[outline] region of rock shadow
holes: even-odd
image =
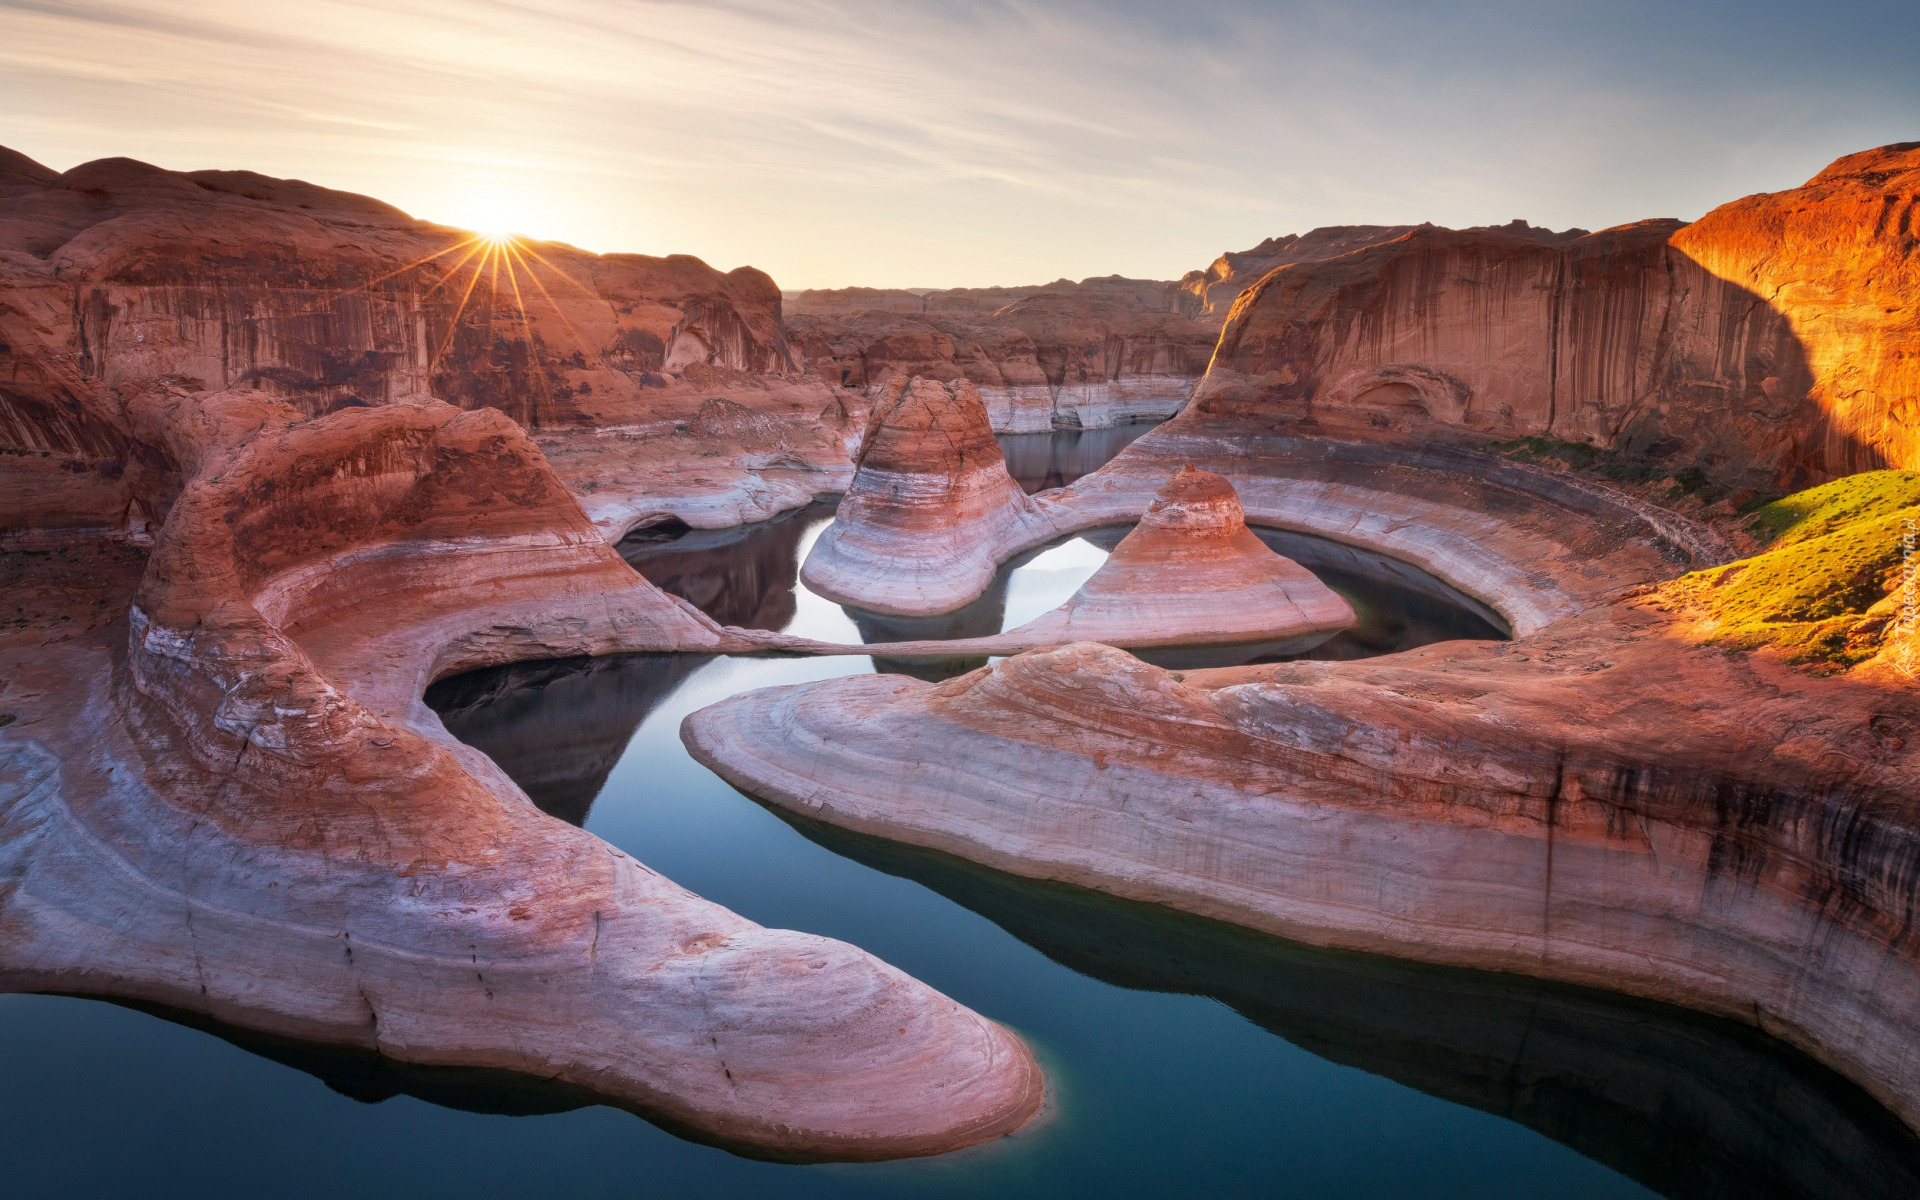
[[[634,530],[615,547],[625,560],[652,584],[691,603],[723,625],[780,631],[796,617],[795,591],[799,568],[799,545],[810,526],[834,513],[834,503],[819,501],[771,519],[718,530],[691,530],[679,523]]]

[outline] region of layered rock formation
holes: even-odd
[[[1290,653],[1308,649],[1355,623],[1354,609],[1310,572],[1269,549],[1246,527],[1243,510],[1231,484],[1220,476],[1186,467],[1175,474],[1098,570],[1060,607],[1005,633],[947,641],[875,644],[874,651],[894,660],[930,656],[1002,655],[1083,640],[1147,652],[1155,648],[1181,647],[1183,660],[1193,658],[1193,646],[1235,647],[1234,662],[1259,654]]]
[[[1064,606],[1011,632],[1042,644],[1089,640],[1126,648],[1225,643],[1274,643],[1273,650],[1302,648],[1354,623],[1353,609],[1306,570],[1268,549],[1246,526],[1242,507],[1230,483],[1219,475],[1186,467],[1171,478],[1139,521],[1100,568]]]
[[[867,289],[800,293],[787,324],[797,352],[830,385],[875,394],[897,376],[918,375],[947,382],[968,381],[981,393],[995,430],[1009,432],[1098,427],[1162,418],[1179,409],[1205,367],[1215,339],[1214,331],[1182,316],[1170,284],[1114,277],[1015,289],[958,289],[921,294]]]
[[[850,946],[759,927],[682,890],[594,837],[543,814],[481,754],[451,739],[420,699],[434,676],[509,659],[634,649],[741,650],[760,644],[647,585],[605,544],[519,427],[501,413],[435,404],[353,409],[312,420],[255,392],[153,398],[135,414],[187,476],[126,620],[60,643],[8,645],[0,736],[0,987],[138,1000],[277,1035],[366,1048],[407,1063],[500,1068],[578,1085],[694,1136],[780,1157],[868,1158],[937,1152],[1017,1128],[1039,1105],[1040,1073],[1012,1035]]]
[[[1341,256],[1275,268],[1238,297],[1196,404],[1208,414],[1361,431],[1368,437],[1458,431],[1494,437],[1542,434],[1696,465],[1729,484],[1788,488],[1871,467],[1916,465],[1909,400],[1919,384],[1908,347],[1920,333],[1912,297],[1920,287],[1909,196],[1920,176],[1920,144],[1901,144],[1842,159],[1801,189],[1734,202],[1693,224],[1654,220],[1567,239],[1526,229],[1455,231],[1423,227]]]
[[[1920,1063],[1914,1057],[1920,965],[1908,944],[1920,819],[1914,808],[1920,704],[1898,656],[1911,645],[1884,603],[1857,612],[1901,578],[1884,546],[1863,584],[1855,557],[1828,552],[1823,585],[1806,576],[1776,620],[1835,617],[1849,639],[1880,637],[1878,653],[1846,674],[1811,679],[1779,653],[1729,654],[1719,622],[1753,597],[1697,611],[1698,598],[1769,567],[1758,558],[1728,565],[1719,539],[1577,482],[1439,448],[1409,462],[1403,449],[1272,438],[1187,419],[1149,435],[1106,470],[1050,500],[1088,513],[1154,456],[1213,444],[1252,512],[1277,492],[1318,501],[1279,510],[1331,533],[1338,502],[1358,516],[1344,536],[1412,558],[1500,609],[1521,638],[1510,644],[1450,643],[1368,662],[1312,662],[1168,674],[1108,647],[1085,644],[1019,656],[933,687],[846,679],[740,696],[691,716],[682,732],[695,754],[744,790],[814,820],[958,855],[1003,871],[1084,885],[1319,944],[1603,986],[1751,1022],[1837,1068],[1920,1127]],[[1783,501],[1811,555],[1853,526],[1883,533],[1912,509],[1912,477]],[[1661,588],[1688,561],[1711,569]]]
[[[839,855],[921,884],[976,912],[1059,963],[1122,988],[1214,997],[1259,1026],[1312,1054],[1535,1129],[1672,1200],[1748,1197],[1752,1200],[1873,1200],[1920,1191],[1915,1135],[1845,1080],[1747,1025],[1611,994],[1500,973],[1478,972],[1304,946],[1154,905],[993,871],[944,854],[858,835],[781,811],[790,826]]]
[[[1912,949],[1916,704],[1894,646],[1890,538],[1910,503],[1833,542],[1819,530],[1742,563],[1712,530],[1599,485],[1462,448],[1519,433],[1588,441],[1768,487],[1912,457],[1915,146],[1907,144],[1844,159],[1801,190],[1734,203],[1704,218],[1561,236],[1527,228],[1326,231],[1256,251],[1169,293],[1121,279],[1005,296],[863,297],[898,310],[795,318],[793,357],[771,280],[698,263],[472,241],[365,199],[239,173],[172,173],[117,159],[56,173],[0,154],[0,538],[60,546],[56,559],[7,561],[20,608],[0,648],[0,986],[126,998],[416,1063],[499,1067],[573,1082],[695,1135],[777,1155],[860,1158],[939,1151],[1016,1128],[1039,1104],[1039,1072],[1017,1038],[848,946],[745,923],[538,810],[484,755],[453,740],[420,699],[433,678],[478,665],[625,650],[871,652],[722,627],[635,577],[607,543],[657,521],[714,529],[849,492],[805,572],[817,592],[893,615],[953,610],[1019,553],[1073,530],[1137,520],[1183,462],[1225,478],[1256,523],[1327,536],[1423,567],[1500,613],[1519,641],[1444,645],[1391,660],[1165,674],[1102,645],[1022,656],[937,687],[856,678],[737,699],[695,716],[687,736],[727,776],[798,813],[1317,942],[1607,986],[1744,1019],[1820,1055],[1919,1127]],[[1281,589],[1305,616],[1325,599],[1240,541],[1222,485],[1191,474],[1074,605],[1029,627],[1036,640],[1151,637],[1137,578]],[[1236,296],[1197,402],[1099,474],[1030,498],[1008,477],[991,429],[1101,423],[1175,401],[1206,359],[1207,321]],[[581,773],[547,762],[556,808],[583,795],[612,735],[583,729]],[[1810,679],[1770,648],[1816,647],[1833,678]],[[1184,619],[1247,633],[1198,590]],[[1206,513],[1218,546],[1164,527]],[[1782,583],[1818,557],[1829,571],[1812,590]]]
[[[1034,503],[1008,475],[978,392],[965,380],[953,385],[916,377],[896,379],[875,405],[857,458],[853,482],[840,504],[835,523],[818,539],[802,567],[801,578],[811,590],[830,599],[879,613],[908,616],[944,613],[960,607],[987,588],[1001,559],[1048,538],[1046,521]]]
[[[371,199],[242,172],[171,172],[122,158],[89,163],[60,174],[7,151],[0,154],[0,451],[0,535],[124,532],[158,520],[178,472],[131,428],[130,397],[163,385],[207,392],[243,387],[267,392],[308,415],[349,407],[442,400],[464,408],[494,407],[545,436],[571,487],[593,498],[610,536],[680,506],[691,520],[732,524],[846,485],[845,402],[798,371],[781,324],[780,295],[769,277],[748,267],[724,274],[689,256],[591,255],[559,243],[490,242],[421,221]],[[636,508],[633,458],[648,459],[639,473],[683,489]],[[723,420],[711,431],[706,407],[716,399],[750,409],[755,425]],[[759,503],[739,501],[763,468],[774,476]],[[651,447],[685,429],[670,452]]]
[[[1021,656],[938,686],[857,677],[743,696],[693,715],[684,732],[692,749],[732,782],[769,802],[849,829],[943,850],[1016,874],[1074,882],[1319,944],[1543,976],[1622,990],[1751,1021],[1843,1070],[1911,1123],[1920,1120],[1913,995],[1920,994],[1920,965],[1904,947],[1912,897],[1914,757],[1906,748],[1920,718],[1911,695],[1857,686],[1812,687],[1771,666],[1686,647],[1666,620],[1628,605],[1595,611],[1506,651],[1455,643],[1382,664],[1296,664],[1176,678],[1111,649],[1086,645]]]

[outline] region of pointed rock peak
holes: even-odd
[[[902,473],[958,474],[1002,464],[1003,457],[982,398],[972,383],[964,380],[949,384],[919,376],[895,377],[873,407],[855,466]]]
[[[1187,464],[1162,487],[1140,522],[1140,530],[1163,530],[1189,536],[1229,537],[1245,528],[1244,511],[1232,484],[1224,477]]]

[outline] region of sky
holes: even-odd
[[[1920,136],[1920,3],[1680,0],[1586,4],[1507,0],[1492,3],[1019,0],[0,0],[0,142],[57,169],[121,155],[176,169],[247,169],[373,195],[426,219],[570,242],[591,250],[694,254],[723,269],[753,264],[789,288],[986,286],[1110,274],[1172,279],[1267,237],[1336,223],[1603,226],[1650,217],[1692,218],[1741,195],[1796,186],[1841,154]]]

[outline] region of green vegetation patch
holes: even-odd
[[[1757,534],[1772,541],[1775,548],[1823,536],[1848,525],[1897,513],[1920,505],[1920,472],[1884,470],[1851,475],[1783,498],[1761,506],[1752,513],[1749,521]]]
[[[1920,472],[1874,471],[1840,479],[1760,506],[1748,518],[1756,534],[1771,541],[1767,550],[1748,558],[1681,577],[1662,588],[1665,595],[1706,613],[1716,627],[1709,641],[1735,651],[1774,646],[1791,662],[1818,670],[1843,670],[1878,654],[1893,629],[1907,549],[1920,556]]]

